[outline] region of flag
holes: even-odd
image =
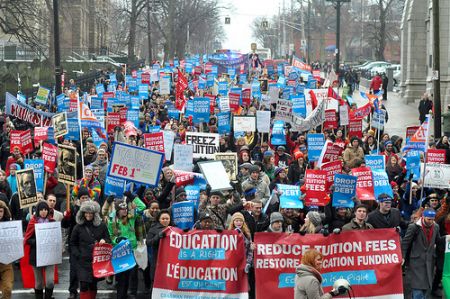
[[[101,123],[100,122],[95,116],[90,109],[86,104],[80,101],[79,102],[79,112],[80,126],[82,127],[86,127],[90,129],[94,129],[98,134],[100,138],[106,139],[106,135]]]
[[[374,105],[375,111],[376,113],[380,113],[380,107],[378,98],[376,98],[373,103]]]
[[[337,100],[338,101],[340,106],[342,106],[346,104],[346,102],[336,93],[332,87],[329,87],[328,90],[328,97],[330,97]]]
[[[315,94],[313,90],[310,90],[309,93],[311,98],[312,106],[312,110],[313,110],[317,107],[318,103],[318,101]]]
[[[180,70],[178,70],[178,81],[176,87],[176,101],[175,106],[180,112],[183,108],[187,100],[184,94],[185,89],[188,87],[188,82]]]
[[[414,150],[424,152],[426,152],[427,148],[427,142],[429,134],[430,119],[430,115],[428,113],[425,120],[422,124],[417,130],[414,134],[407,142],[403,149],[403,152],[406,153],[410,150]]]

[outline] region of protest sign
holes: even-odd
[[[177,187],[194,184],[196,184],[196,180],[199,178],[204,178],[202,174],[192,172],[173,169],[173,172],[175,176],[175,183]]]
[[[361,119],[369,115],[371,111],[372,107],[373,106],[369,103],[367,103],[367,104],[349,112],[350,121],[353,119]]]
[[[229,94],[228,92],[229,106],[231,111],[234,112],[238,111],[239,110],[240,98],[240,94],[238,93],[234,93],[230,92]]]
[[[165,159],[170,161],[171,159],[172,153],[175,137],[175,133],[171,131],[165,130],[163,132],[164,141],[164,145]]]
[[[304,119],[295,115],[293,117],[293,126],[292,131],[296,131],[301,132],[308,131],[315,128],[323,123],[325,119],[325,101],[323,101],[309,114],[306,115],[308,116]]]
[[[381,155],[365,155],[365,162],[366,166],[371,168],[373,170],[385,170],[385,156]]]
[[[225,134],[230,132],[231,130],[231,116],[230,112],[220,112],[216,114],[217,118],[217,123],[218,133],[221,134]]]
[[[426,171],[424,181],[424,187],[435,188],[443,189],[450,188],[450,164],[436,164],[426,163]]]
[[[109,133],[113,133],[115,128],[120,126],[121,124],[121,116],[120,112],[109,112],[107,116],[107,132]]]
[[[306,111],[306,103],[304,94],[301,94],[291,97],[291,100],[293,104],[292,109],[293,113],[297,114],[298,115],[303,118],[304,118],[307,116]]]
[[[427,152],[427,157],[426,161],[427,163],[440,164],[445,164],[446,162],[446,150],[444,149],[428,149]]]
[[[348,106],[346,105],[342,105],[344,106],[339,106],[339,122],[341,126],[345,126],[349,124],[349,113]]]
[[[258,110],[256,113],[256,125],[258,132],[263,133],[269,133],[270,131],[270,120],[271,112],[269,111],[262,111]]]
[[[115,142],[113,147],[111,160],[109,169],[108,170],[108,175],[112,177],[143,184],[147,184],[153,187],[158,186],[159,179],[164,158],[164,153],[157,152],[142,148],[121,143]]]
[[[144,140],[144,147],[151,150],[159,152],[164,153],[164,136],[163,132],[158,132],[154,133],[147,133],[143,134]]]
[[[334,178],[335,174],[342,173],[343,164],[341,160],[335,160],[337,161],[333,161],[325,163],[321,165],[321,170],[325,171],[327,175],[327,180],[326,189],[328,193],[330,190],[331,185],[332,186],[334,182]]]
[[[324,206],[328,204],[329,198],[327,194],[326,188],[327,180],[327,175],[326,171],[322,170],[315,170],[307,169],[305,175],[305,183],[304,185],[306,189],[306,195],[304,199],[305,201],[305,205],[308,206],[314,205],[315,206]]]
[[[61,113],[56,114],[52,117],[52,121],[54,130],[54,138],[58,138],[67,134],[68,133],[67,112],[63,112]]]
[[[170,95],[170,89],[171,79],[170,75],[168,76],[166,75],[162,77],[159,82],[160,92],[161,95]]]
[[[190,201],[184,201],[180,202],[176,202],[171,205],[172,210],[172,218],[173,222],[176,226],[177,227],[181,229],[191,229],[194,225],[195,220],[194,216],[195,212],[195,206],[194,202]]]
[[[44,182],[44,160],[40,159],[25,159],[24,162],[24,168],[27,169],[33,169],[35,178],[36,186],[38,192],[43,192]]]
[[[180,144],[175,144],[174,147],[174,166],[173,164],[174,169],[186,171],[192,171],[193,163],[193,147],[192,145]]]
[[[235,132],[256,132],[256,124],[255,117],[253,116],[233,116],[233,128]]]
[[[372,121],[371,123],[372,127],[377,128],[375,129],[383,130],[385,123],[386,111],[384,110],[380,110],[377,112],[378,111],[374,111]]]
[[[213,191],[218,190],[226,190],[233,189],[229,183],[228,175],[221,161],[210,161],[208,162],[202,162],[198,163],[198,164],[203,175],[207,181]]]
[[[255,233],[255,241],[254,262],[256,281],[256,298],[261,299],[284,298],[293,298],[295,285],[296,269],[300,266],[302,255],[306,250],[314,248],[323,254],[323,258],[321,274],[323,279],[322,286],[325,292],[331,291],[334,282],[340,278],[346,279],[350,284],[357,298],[380,298],[403,299],[402,274],[402,255],[399,234],[393,229],[375,229],[377,230],[353,231],[345,231],[338,235],[334,234],[325,237],[320,234],[308,234],[304,236],[293,234]]]
[[[406,154],[406,163],[407,177],[409,177],[409,174],[413,173],[413,180],[419,180],[421,177],[421,161],[420,152],[411,150],[413,151],[408,151]]]
[[[194,294],[196,298],[229,298],[244,299],[248,298],[248,284],[246,275],[244,271],[245,265],[245,249],[243,237],[236,232],[226,230],[219,234],[214,231],[195,230],[185,233],[177,228],[171,228],[166,231],[167,236],[161,240],[158,252],[158,257],[152,294],[153,299],[190,296]]]
[[[280,120],[278,120],[274,122],[272,130],[271,139],[271,143],[274,145],[286,145],[286,135],[284,125],[284,121]]]
[[[5,109],[5,113],[12,116],[29,123],[35,126],[51,126],[52,121],[51,118],[54,114],[45,112],[23,103],[19,102],[14,96],[7,92],[6,94]]]
[[[219,102],[219,110],[222,112],[226,112],[230,111],[230,102],[228,97],[220,97]]]
[[[331,141],[327,141],[324,146],[320,155],[318,162],[318,165],[320,168],[321,164],[329,162],[338,160],[341,155],[343,151],[343,148],[336,144],[333,144]]]
[[[303,209],[304,207],[303,203],[301,200],[301,194],[299,186],[282,184],[277,184],[277,190],[279,193],[280,204],[280,208],[282,208]]]
[[[101,278],[109,276],[114,275],[114,270],[111,261],[112,255],[112,251],[113,245],[105,243],[103,244],[96,243],[94,246],[92,256],[93,254],[92,264],[93,276],[97,278]]]
[[[198,210],[199,203],[200,197],[200,187],[197,185],[188,185],[184,187],[186,194],[186,200],[191,201],[194,203],[195,210]]]
[[[362,119],[350,119],[348,129],[348,134],[350,138],[354,136],[359,137],[357,138],[362,138]]]
[[[122,197],[124,191],[126,186],[126,181],[124,180],[106,176],[104,188],[104,194],[107,196],[112,195],[120,197]]]
[[[320,133],[319,134],[313,133],[305,135],[307,136],[308,155],[309,161],[317,161],[319,158],[325,143],[325,139],[324,134]]]
[[[356,193],[356,197],[360,200],[375,200],[375,199],[372,170],[368,167],[361,167],[357,168],[353,168],[351,171],[352,175],[357,177]]]
[[[225,81],[220,81],[218,84],[218,94],[221,96],[226,97],[228,94],[228,83]]]
[[[406,128],[406,137],[405,141],[408,142],[408,141],[415,133],[420,127],[421,126],[409,126],[407,127]]]
[[[13,153],[15,148],[18,148],[22,154],[26,155],[26,154],[30,153],[34,151],[31,135],[31,130],[29,129],[24,131],[20,131],[14,130],[10,131],[10,152]]]
[[[16,171],[16,175],[17,187],[19,197],[20,207],[21,209],[29,207],[34,205],[38,203],[37,194],[36,181],[33,169],[25,169]]]
[[[279,99],[277,101],[275,119],[278,120],[282,120],[286,122],[292,122],[292,105],[293,105],[292,101]]]
[[[242,91],[242,96],[241,94],[242,101],[242,105],[246,107],[250,106],[251,100],[251,89],[249,88],[243,88]],[[242,75],[241,76],[242,78]]]
[[[335,174],[334,179],[334,187],[332,205],[334,207],[339,207],[354,208],[354,201],[352,200],[356,193],[357,177],[349,175],[343,174]]]
[[[23,257],[24,255],[23,236],[22,225],[22,221],[0,221],[0,263],[6,265],[11,263]]]
[[[378,198],[379,195],[384,193],[387,194],[392,197],[394,196],[392,188],[389,182],[388,176],[385,170],[383,169],[376,169],[372,168],[373,179],[374,191],[375,198]]]
[[[336,113],[337,112],[333,109],[329,109],[325,110],[325,121],[323,124],[323,128],[326,129],[336,129],[338,126],[338,121]]]
[[[52,128],[50,127],[35,127],[34,130],[34,146],[37,147],[40,143],[42,141],[46,141],[52,138],[49,138],[49,128]],[[52,130],[50,130],[50,131],[54,131]],[[48,142],[50,142],[49,140]]]
[[[57,165],[58,175],[58,181],[66,184],[73,185],[76,183],[77,177],[77,173],[76,169],[77,165],[77,155],[76,148],[58,144],[58,161]]]
[[[35,223],[36,247],[36,266],[41,267],[49,265],[54,265],[62,263],[62,241],[61,222],[55,221],[56,222],[40,223]]]
[[[214,159],[214,154],[219,151],[219,146],[220,136],[219,134],[209,133],[186,132],[185,140],[187,144],[193,145],[193,158],[201,158]]]
[[[194,123],[208,122],[209,121],[210,113],[210,99],[205,97],[199,98],[201,97],[197,97],[193,99],[194,104],[193,115],[193,119]]]
[[[216,153],[215,156],[215,160],[220,161],[221,161],[228,175],[229,180],[231,181],[235,181],[238,173],[238,164],[237,153],[225,152],[227,153]]]
[[[43,143],[42,148],[42,157],[44,161],[44,170],[49,173],[54,173],[54,172],[56,165],[56,160],[58,156],[58,147],[47,143]]]
[[[50,92],[50,89],[45,88],[41,86],[40,86],[38,90],[37,95],[35,99],[35,102],[39,104],[46,105],[47,103]]]
[[[130,241],[126,239],[121,241],[120,243],[113,247],[112,252],[112,256],[111,261],[114,272],[116,274],[132,269],[136,266],[136,262],[134,256],[132,247]]]

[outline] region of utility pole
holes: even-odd
[[[56,95],[62,94],[61,77],[62,72],[61,67],[60,46],[59,37],[59,15],[58,0],[53,0],[53,19],[54,39],[55,73],[55,91]]]
[[[151,65],[153,56],[152,50],[151,33],[151,10],[150,1],[153,1],[151,0],[147,0],[147,29],[148,47],[148,57],[149,65]],[[154,6],[154,3],[153,4]]]
[[[441,138],[441,104],[440,81],[440,28],[439,5],[439,0],[432,0],[433,28],[433,64],[434,80],[433,84],[434,94],[434,116],[435,114],[434,123],[434,138]]]
[[[337,19],[336,24],[336,47],[335,51],[336,59],[335,64],[336,62],[335,71],[339,73],[340,59],[340,23],[341,7],[341,3],[348,2],[350,2],[350,0],[326,0],[329,2],[333,2],[334,5],[337,13],[336,16]]]
[[[283,0],[283,19],[283,50],[281,50],[285,53],[283,53],[283,57],[286,58],[286,52],[287,54],[286,47],[287,49],[286,44],[286,21],[285,4],[285,0]]]
[[[307,39],[307,60],[308,64],[311,64],[311,59],[310,55],[311,51],[311,0],[308,0],[308,14],[307,19],[308,17]]]

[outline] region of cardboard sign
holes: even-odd
[[[67,112],[63,112],[57,114],[52,117],[52,121],[54,130],[54,138],[58,138],[67,134],[68,132]]]
[[[34,144],[36,148],[40,143],[41,141],[45,141],[52,142],[49,140],[55,139],[50,136],[54,131],[52,127],[35,127],[34,130]]]
[[[314,170],[306,169],[305,179],[306,195],[304,199],[305,201],[305,205],[308,206],[314,205],[315,206],[324,206],[328,204],[329,196],[328,198],[326,189],[327,179],[327,175],[326,171],[322,170]]]
[[[229,298],[244,299],[248,298],[248,281],[244,271],[245,265],[245,249],[243,236],[234,231],[226,230],[219,234],[214,231],[195,230],[184,233],[180,229],[173,227],[166,231],[167,236],[161,240],[159,249],[152,295],[152,299],[163,298],[184,297],[188,294],[194,294],[196,298]],[[183,275],[186,271],[190,271],[192,275]]]
[[[280,120],[276,120],[273,125],[271,137],[271,141],[272,145],[286,145],[286,134],[284,126],[284,121]]]
[[[24,255],[23,236],[22,225],[22,221],[0,221],[0,252],[2,253],[0,256],[0,263],[6,265],[11,263],[23,257]]]
[[[317,161],[319,158],[325,143],[325,139],[324,134],[320,133],[310,133],[312,134],[307,134],[307,138],[308,154],[309,161]]]
[[[258,110],[256,113],[256,125],[258,132],[265,133],[269,133],[270,131],[270,126],[271,112],[269,111],[264,111]]]
[[[240,98],[240,94],[236,93],[229,92],[231,93],[228,94],[229,104],[230,109],[232,112],[236,112],[239,108]]]
[[[46,106],[50,92],[50,89],[45,88],[41,86],[40,86],[38,90],[37,95],[35,99],[35,102]]]
[[[410,126],[406,128],[406,141],[410,139],[420,127],[421,126]]]
[[[61,222],[55,221],[56,222],[40,223],[35,224],[36,246],[36,263],[37,267],[41,267],[49,265],[56,265],[62,263],[62,241]]]
[[[344,149],[337,144],[332,143],[331,141],[327,141],[324,146],[318,161],[319,161],[318,166],[320,166],[324,163],[325,163],[338,160],[341,155]]]
[[[346,105],[342,105],[344,106],[339,106],[339,121],[341,126],[345,126],[349,124],[349,113],[348,106]]]
[[[360,167],[358,168],[353,168],[351,171],[352,175],[357,177],[356,195],[357,199],[362,200],[376,200],[375,196],[372,171],[369,167]]]
[[[217,120],[217,127],[219,134],[225,134],[230,133],[231,129],[231,116],[230,112],[220,112],[216,114]]]
[[[321,165],[321,170],[325,171],[327,175],[327,180],[326,189],[328,193],[329,191],[331,186],[333,185],[334,181],[334,175],[342,173],[343,164],[341,160],[337,160],[335,161],[329,162]]]
[[[219,146],[220,136],[219,134],[209,133],[187,132],[185,137],[186,143],[193,146],[193,158],[201,158],[214,159],[215,152],[219,152]]]
[[[149,133],[143,134],[144,140],[144,147],[151,150],[163,153],[165,153],[164,148],[164,133],[162,132],[157,132],[155,133]]]
[[[175,134],[174,132],[165,130],[163,133],[164,145],[165,159],[170,161],[171,160],[173,147],[174,146]]]
[[[193,147],[192,145],[180,144],[175,144],[174,147],[174,169],[185,171],[192,171],[193,163]]]
[[[428,149],[427,152],[427,158],[426,162],[428,163],[437,164],[445,164],[446,162],[446,150],[444,149]]]
[[[426,163],[426,172],[424,182],[424,187],[435,188],[443,189],[450,188],[450,165],[446,164],[436,164]]]
[[[362,138],[362,119],[350,119],[349,124],[348,130],[348,134],[349,138],[355,136],[359,138]]]
[[[326,129],[336,129],[338,126],[338,121],[336,113],[336,111],[332,109],[327,109],[329,110],[325,110],[325,123],[324,121],[323,128]]]
[[[113,133],[115,128],[121,125],[121,116],[120,112],[110,112],[112,113],[108,113],[107,120],[107,132],[109,133]]]
[[[254,242],[256,246],[254,252],[254,262],[256,282],[256,298],[261,299],[286,298],[294,298],[294,290],[296,278],[296,269],[300,266],[303,253],[310,248],[315,248],[323,254],[322,285],[325,293],[331,291],[333,284],[339,277],[348,280],[358,298],[380,298],[403,299],[402,267],[402,255],[399,234],[393,229],[376,229],[362,231],[357,230],[345,231],[340,234],[331,234],[325,237],[321,234],[307,234],[303,237],[299,234],[255,233]]]
[[[177,202],[173,203],[171,207],[172,209],[172,218],[173,222],[178,228],[183,229],[191,229],[194,225],[195,220],[194,217],[195,211],[195,207],[194,202],[188,201],[184,201],[182,202]]]
[[[384,193],[389,195],[393,198],[393,191],[389,181],[388,176],[385,170],[383,169],[374,169],[372,173],[373,174],[374,192],[375,198],[378,198],[378,196]]]
[[[16,171],[16,177],[18,193],[19,197],[20,207],[21,209],[29,207],[34,205],[38,203],[37,194],[36,181],[33,169],[25,169]]]
[[[301,192],[299,186],[282,184],[277,184],[277,191],[282,194],[280,196],[279,194],[280,204],[280,208],[282,208],[303,209],[304,207],[303,203],[301,200]]]
[[[121,143],[115,142],[113,148],[110,166],[108,170],[108,175],[117,178],[142,184],[147,184],[153,187],[158,186],[159,178],[164,158],[164,153],[157,152],[142,148]]]
[[[33,146],[30,129],[23,131],[12,130],[10,133],[10,150],[11,154],[13,152],[15,148],[19,148],[20,152],[24,155],[33,152],[34,149]]]
[[[237,179],[238,169],[238,162],[237,153],[225,152],[227,153],[216,153],[215,156],[215,160],[220,161],[221,161],[227,173],[228,177],[230,181],[234,181]]]
[[[282,120],[286,122],[292,122],[292,108],[293,104],[292,101],[279,99],[278,98],[277,102],[275,118],[277,120]]]
[[[77,173],[76,169],[77,165],[77,155],[76,148],[62,145],[58,144],[58,161],[57,165],[58,175],[58,181],[66,184],[73,185],[76,183],[77,177]]]
[[[229,183],[229,177],[221,161],[211,161],[209,162],[204,162],[198,163],[202,173],[213,191],[218,190],[226,190],[233,189]]]
[[[339,207],[354,208],[354,201],[352,200],[356,193],[357,177],[349,175],[343,174],[334,174],[334,187],[332,205],[334,207]]]
[[[254,116],[233,116],[233,128],[235,132],[256,132],[256,120]]]

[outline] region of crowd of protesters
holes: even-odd
[[[305,170],[317,167],[308,157],[307,132],[293,132],[286,126],[286,145],[273,146],[266,135],[250,132],[235,138],[233,132],[221,135],[220,152],[234,152],[238,154],[239,171],[230,191],[211,191],[208,185],[201,191],[200,202],[193,229],[206,230],[237,230],[245,239],[245,270],[248,274],[250,299],[255,297],[253,258],[253,236],[257,232],[300,234],[338,234],[342,231],[390,228],[396,228],[402,237],[402,248],[406,274],[412,290],[413,298],[425,298],[431,293],[440,293],[444,253],[443,236],[450,233],[450,198],[447,189],[423,188],[421,180],[414,180],[406,168],[402,153],[403,139],[384,130],[378,143],[375,129],[365,128],[362,138],[347,136],[348,132],[344,127],[323,130],[326,139],[344,148],[342,155],[343,173],[351,174],[351,169],[365,165],[364,156],[377,152],[386,157],[386,170],[394,196],[382,194],[376,200],[364,201],[354,197],[354,208],[332,206],[331,201],[324,207],[311,206],[300,209],[282,208],[276,198],[278,183],[305,186]],[[150,294],[153,285],[160,239],[165,237],[167,227],[173,225],[171,207],[173,203],[186,200],[185,187],[176,187],[174,170],[169,166],[174,162],[166,159],[157,187],[138,186],[117,197],[105,195],[103,191],[114,139],[143,147],[142,134],[150,132],[156,126],[175,133],[175,143],[185,143],[186,131],[217,133],[217,107],[207,124],[194,125],[188,117],[169,118],[166,104],[175,102],[175,82],[171,95],[160,96],[157,82],[149,86],[149,97],[143,100],[140,109],[140,122],[135,134],[125,136],[122,128],[117,128],[114,133],[108,134],[108,140],[99,145],[95,144],[88,128],[83,128],[82,142],[60,138],[57,142],[77,147],[79,157],[83,156],[84,165],[78,168],[78,182],[71,190],[70,205],[66,206],[66,187],[59,181],[57,172],[47,177],[44,194],[38,194],[41,200],[31,213],[28,209],[21,210],[18,201],[15,171],[24,168],[24,154],[17,148],[10,149],[10,131],[31,128],[30,124],[6,115],[2,115],[0,190],[0,221],[22,220],[26,229],[25,242],[31,248],[29,261],[35,276],[34,288],[36,298],[53,298],[53,266],[36,267],[36,254],[34,224],[59,221],[67,233],[67,247],[70,259],[70,298],[96,298],[98,280],[92,274],[92,248],[95,243],[117,244],[124,239],[129,240],[133,249],[145,242],[149,250],[148,266],[144,272],[137,267],[106,279],[107,283],[115,283],[118,298],[132,298],[138,293],[138,284],[143,283],[145,291]],[[13,284],[13,265],[0,265],[0,290],[5,298],[10,298]],[[450,161],[449,136],[437,136],[428,146],[446,150],[446,164]],[[241,107],[241,115],[254,115],[258,109],[276,111],[275,103],[266,108],[253,98],[249,107]],[[303,264],[297,273],[314,273],[314,257],[303,256]],[[310,298],[309,281],[307,286],[295,286],[296,298]],[[270,75],[263,68],[253,72],[260,78],[278,80],[278,74]],[[125,89],[123,69],[115,72],[119,88]],[[82,92],[73,80],[63,91],[68,95],[73,91]],[[348,76],[340,76],[355,89],[356,80],[350,71]],[[38,145],[28,158],[40,158],[43,152]],[[225,75],[221,79],[239,87],[239,73],[234,81]],[[189,98],[200,95],[203,91],[189,90],[184,93]],[[109,82],[108,73],[95,83],[103,83],[106,89]],[[29,101],[30,105],[53,111],[56,107],[40,107]],[[189,82],[198,75],[186,74]],[[421,102],[421,110],[432,109]],[[200,172],[195,160],[193,172]],[[375,93],[383,87],[377,85],[373,87]],[[335,296],[340,294],[335,291],[326,296]],[[95,95],[94,87],[87,93]],[[268,202],[268,208],[264,213],[263,208]]]

